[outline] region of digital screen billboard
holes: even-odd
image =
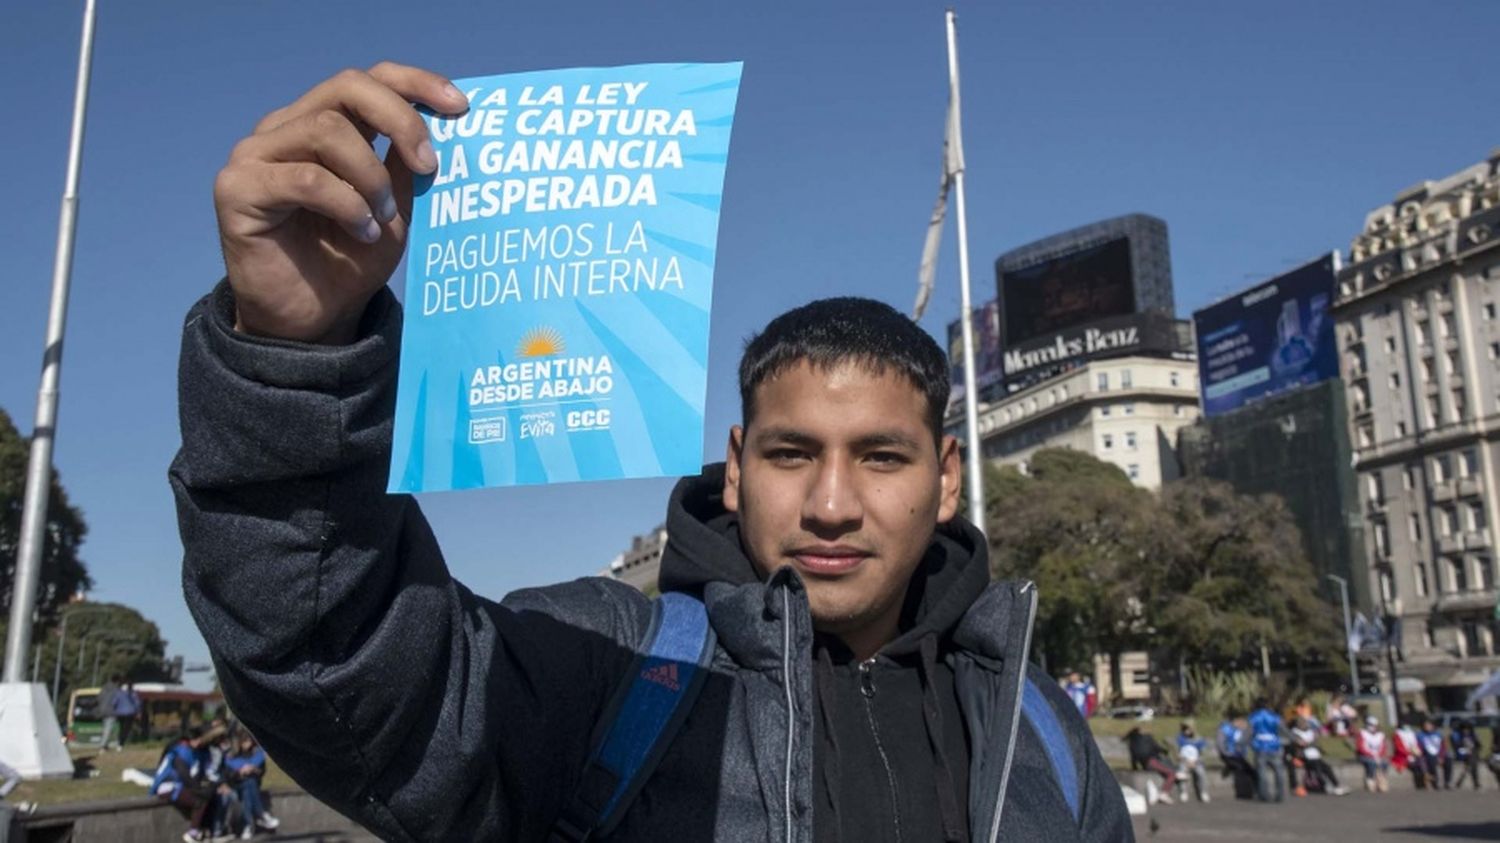
[[[1209,416],[1228,412],[1257,399],[1338,376],[1338,361],[1329,309],[1335,289],[1336,258],[1332,253],[1194,314],[1204,413]]]
[[[1007,347],[1095,320],[1135,312],[1135,300],[1130,245],[1128,238],[1120,237],[1030,266],[1004,272],[1000,280],[1000,289],[1004,312],[1004,343]]]
[[[976,344],[978,348],[978,365],[975,370],[976,388],[982,397],[987,389],[1001,382],[1003,378],[999,331],[999,303],[994,299],[974,309],[972,316]],[[950,367],[951,389],[950,400],[957,400],[963,397],[964,383],[964,355],[961,320],[955,320],[948,325],[948,344]]]

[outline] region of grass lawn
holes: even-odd
[[[22,782],[7,798],[8,802],[30,801],[43,805],[146,796],[148,788],[121,780],[121,774],[128,766],[154,771],[160,758],[163,746],[154,744],[133,744],[118,752],[101,752],[94,748],[75,750],[72,754],[75,761],[88,760],[93,769],[98,770],[98,776],[81,779],[59,779]],[[295,789],[297,785],[269,759],[263,784],[269,789]]]

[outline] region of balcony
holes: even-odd
[[[1460,478],[1457,482],[1457,494],[1461,497],[1470,497],[1482,494],[1482,486],[1481,479],[1477,476]]]
[[[1455,484],[1451,481],[1446,482],[1434,482],[1430,488],[1430,495],[1433,502],[1438,503],[1450,501],[1454,499],[1455,495]]]
[[[1470,550],[1487,548],[1490,544],[1488,529],[1481,529],[1481,530],[1465,532],[1463,535],[1463,544],[1465,548]]]
[[[1455,592],[1446,592],[1438,596],[1433,609],[1439,612],[1451,612],[1492,609],[1497,600],[1497,592],[1494,588],[1485,590],[1471,590]]]
[[[1370,515],[1377,515],[1385,512],[1387,505],[1385,499],[1376,499],[1372,498],[1366,500],[1366,512]]]
[[[1463,542],[1461,534],[1456,533],[1437,537],[1437,543],[1439,552],[1444,555],[1459,554],[1463,549]]]

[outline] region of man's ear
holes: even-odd
[[[957,439],[951,435],[944,435],[939,453],[940,473],[940,498],[937,522],[944,523],[950,521],[957,513],[962,483],[962,463]]]
[[[738,513],[740,503],[739,490],[744,431],[740,425],[735,425],[730,428],[726,452],[726,464],[723,494],[723,503],[726,511]]]

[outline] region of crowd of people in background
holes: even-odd
[[[182,838],[189,843],[253,838],[257,832],[274,830],[280,823],[268,810],[260,785],[266,769],[266,756],[253,735],[246,730],[219,719],[191,730],[167,746],[163,751],[151,785],[151,794],[177,808],[190,823]]]
[[[1482,769],[1488,769],[1500,790],[1500,724],[1490,728],[1488,752],[1473,721],[1458,718],[1445,732],[1434,719],[1409,711],[1394,730],[1386,732],[1377,716],[1362,716],[1348,700],[1336,695],[1330,701],[1321,720],[1303,698],[1284,716],[1263,699],[1257,700],[1249,712],[1228,711],[1214,734],[1213,744],[1221,765],[1221,777],[1231,780],[1236,798],[1282,803],[1288,792],[1299,798],[1316,793],[1341,796],[1350,792],[1327,759],[1320,742],[1327,738],[1346,742],[1362,767],[1365,790],[1374,793],[1387,792],[1390,773],[1410,774],[1418,790],[1481,789]],[[1170,805],[1174,789],[1178,800],[1187,801],[1189,781],[1197,801],[1210,802],[1207,771],[1204,762],[1208,740],[1198,735],[1192,721],[1180,723],[1174,753],[1139,725],[1124,735],[1132,769],[1159,776],[1161,782],[1152,788],[1154,802]],[[1094,715],[1098,698],[1092,682],[1071,672],[1062,684],[1084,718]]]

